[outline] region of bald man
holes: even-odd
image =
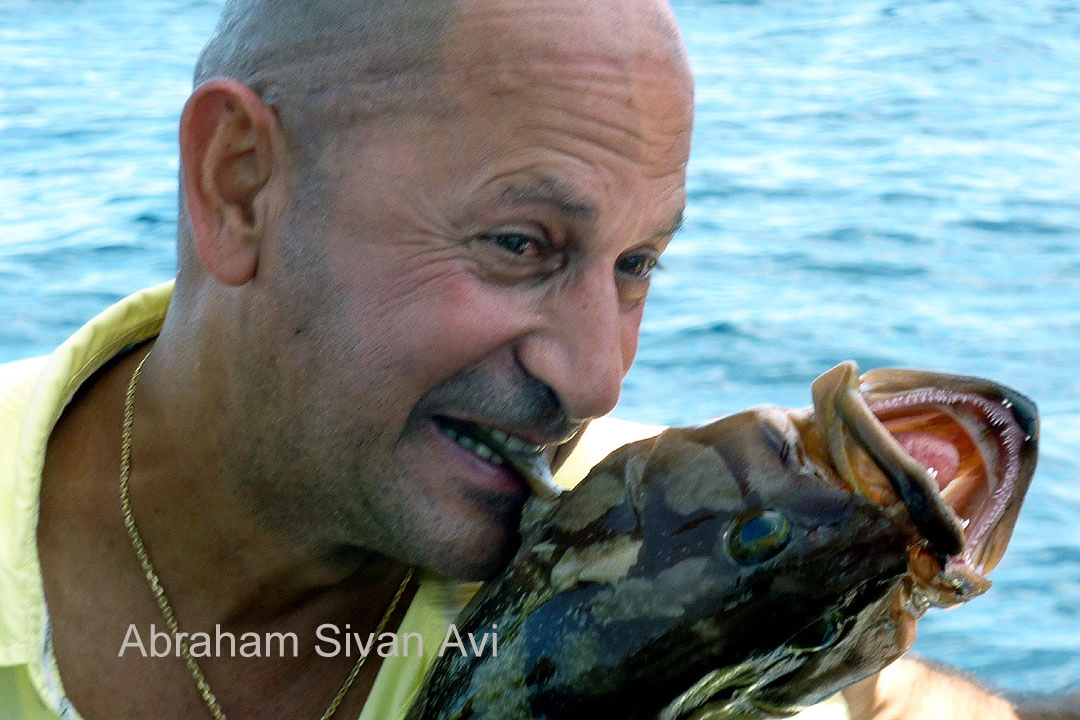
[[[0,552],[0,710],[18,718],[399,718],[432,657],[445,623],[467,594],[456,581],[486,579],[509,559],[528,486],[514,466],[545,461],[558,465],[587,422],[611,411],[634,355],[649,275],[680,223],[693,108],[692,81],[680,35],[664,1],[534,0],[378,2],[231,1],[197,65],[196,85],[180,119],[181,201],[176,282],[135,295],[92,321],[50,357],[6,367],[0,387],[0,516],[8,530]],[[910,672],[957,698],[954,680],[907,663],[902,672],[857,687],[852,706],[860,717],[932,717],[924,710],[890,703],[913,697]],[[1014,717],[1007,705],[966,685],[970,693],[947,718]],[[354,644],[382,630],[428,640],[426,654],[406,646],[359,654]]]

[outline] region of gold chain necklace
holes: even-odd
[[[143,366],[150,355],[149,351],[138,364],[128,384],[125,400],[120,461],[121,466],[119,496],[124,523],[133,548],[168,629],[176,641],[180,653],[208,709],[215,720],[226,720],[226,716],[195,658],[191,653],[186,635],[182,635],[173,609],[150,558],[136,524],[131,507],[129,488],[132,431],[134,416],[134,395]],[[329,720],[341,704],[365,662],[367,655],[363,653],[352,668],[345,681],[323,714],[320,720]],[[383,631],[412,577],[412,568],[410,567],[375,629],[374,637],[378,637]]]

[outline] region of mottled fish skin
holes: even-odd
[[[869,372],[862,387],[854,363],[845,363],[815,381],[813,410],[759,407],[694,428],[674,428],[611,453],[573,490],[554,500],[531,500],[523,511],[521,549],[505,571],[482,588],[455,624],[462,633],[496,632],[499,653],[465,657],[452,652],[436,662],[407,718],[411,720],[571,720],[589,718],[690,720],[779,717],[793,713],[874,672],[904,652],[914,640],[914,623],[930,603],[955,604],[985,590],[983,575],[999,559],[1033,469],[1037,428],[1034,405],[1014,391],[977,379],[894,370]],[[907,433],[922,432],[921,417],[932,417],[929,429],[970,453],[999,455],[964,465],[956,481],[992,485],[991,502],[967,502],[963,519],[926,484],[926,469],[870,424],[874,403]],[[952,437],[962,431],[1005,440],[969,443]],[[970,410],[982,402],[1008,409],[1007,415]],[[921,474],[918,478],[898,477],[899,467]]]

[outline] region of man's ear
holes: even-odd
[[[203,264],[212,275],[226,285],[241,285],[253,278],[258,265],[261,242],[270,227],[274,214],[273,173],[283,171],[282,148],[276,115],[249,87],[231,79],[213,79],[196,88],[185,105],[180,122],[180,149],[184,194],[193,230],[192,242]]]

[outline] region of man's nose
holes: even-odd
[[[525,370],[554,390],[573,420],[582,421],[607,414],[616,406],[622,383],[636,352],[641,310],[622,308],[612,272],[608,270],[606,279],[599,272],[582,276],[549,294],[541,309],[543,321],[540,329],[532,333],[518,346],[518,357]]]

